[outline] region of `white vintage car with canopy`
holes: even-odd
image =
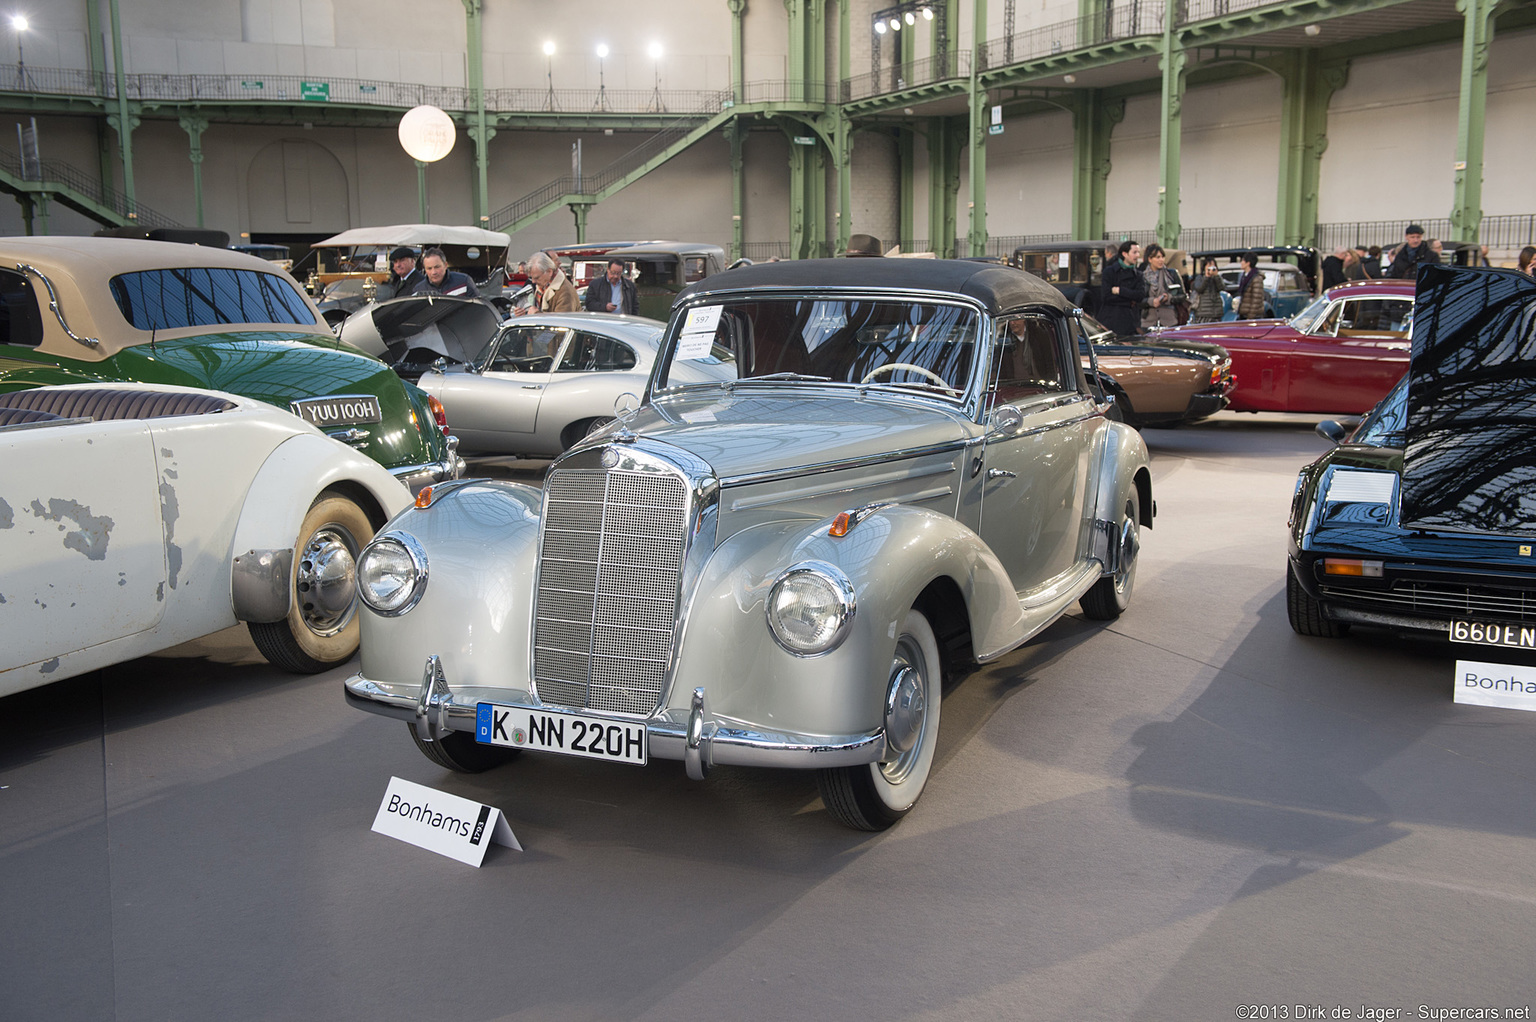
[[[852,828],[884,829],[910,810],[928,782],[939,737],[943,678],[1005,655],[1079,603],[1089,618],[1114,619],[1131,601],[1141,528],[1153,523],[1148,452],[1134,429],[1110,420],[1079,359],[1079,316],[1054,288],[1014,268],[963,261],[848,259],[761,264],[710,276],[679,295],[641,406],[553,462],[542,490],[502,481],[441,483],[375,537],[358,564],[364,639],[359,672],[344,684],[354,706],[403,720],[421,751],[447,769],[481,771],[525,750],[642,765],[652,758],[681,760],[694,778],[718,764],[815,769],[828,811]]]
[[[156,384],[112,382],[39,388],[0,395],[0,677],[0,697],[135,658],[245,622],[259,650],[275,665],[301,674],[326,670],[353,656],[358,644],[355,559],[378,527],[410,502],[410,492],[383,467],[288,412],[233,394]]]

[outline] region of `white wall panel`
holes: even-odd
[[[1180,224],[1184,227],[1259,225],[1275,223],[1279,169],[1279,145],[1282,90],[1279,78],[1267,74],[1187,91],[1183,106]],[[1149,183],[1154,199],[1151,224],[1156,224],[1157,167],[1155,162]]]
[[[1158,220],[1159,108],[1160,96],[1136,96],[1127,100],[1125,118],[1114,130],[1111,138],[1110,159],[1112,168],[1106,184],[1106,228],[1111,231],[1135,231],[1150,235]]]
[[[987,229],[989,236],[1068,232],[1071,228],[1073,159],[1073,126],[1070,112],[1051,113],[1004,119],[1004,134],[988,137],[986,156]]]

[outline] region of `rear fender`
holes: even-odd
[[[1150,474],[1150,462],[1144,440],[1132,427],[1111,421],[1106,432],[1104,452],[1100,462],[1094,518],[1092,553],[1104,567],[1106,575],[1117,570],[1117,545],[1114,540],[1119,534],[1118,524],[1126,502],[1133,491],[1137,494],[1139,506],[1139,525],[1151,529],[1155,515]]]

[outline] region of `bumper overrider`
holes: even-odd
[[[526,691],[511,689],[453,689],[444,674],[439,656],[427,656],[419,687],[370,680],[360,673],[345,680],[346,701],[355,708],[409,722],[423,741],[433,741],[450,732],[476,732],[478,707],[481,702],[521,709],[571,713],[623,725],[644,724],[651,757],[683,761],[691,778],[701,779],[712,765],[807,769],[863,765],[881,761],[889,755],[884,728],[851,735],[812,735],[758,730],[709,715],[705,688],[695,688],[687,711],[663,707],[645,719],[541,702]]]
[[[443,456],[437,461],[426,464],[395,467],[389,471],[413,494],[426,486],[461,478],[466,470],[466,462],[457,452],[459,441],[456,436],[450,435],[444,438]]]

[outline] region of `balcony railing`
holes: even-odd
[[[851,102],[893,92],[897,92],[959,78],[969,78],[971,65],[971,52],[963,50],[957,50],[914,61],[895,64],[876,73],[870,73],[846,79],[841,83],[841,97],[843,102]]]
[[[1116,0],[1098,13],[1031,29],[1008,38],[989,40],[983,48],[983,70],[1023,63],[1123,40],[1162,33],[1165,8],[1163,0]]]

